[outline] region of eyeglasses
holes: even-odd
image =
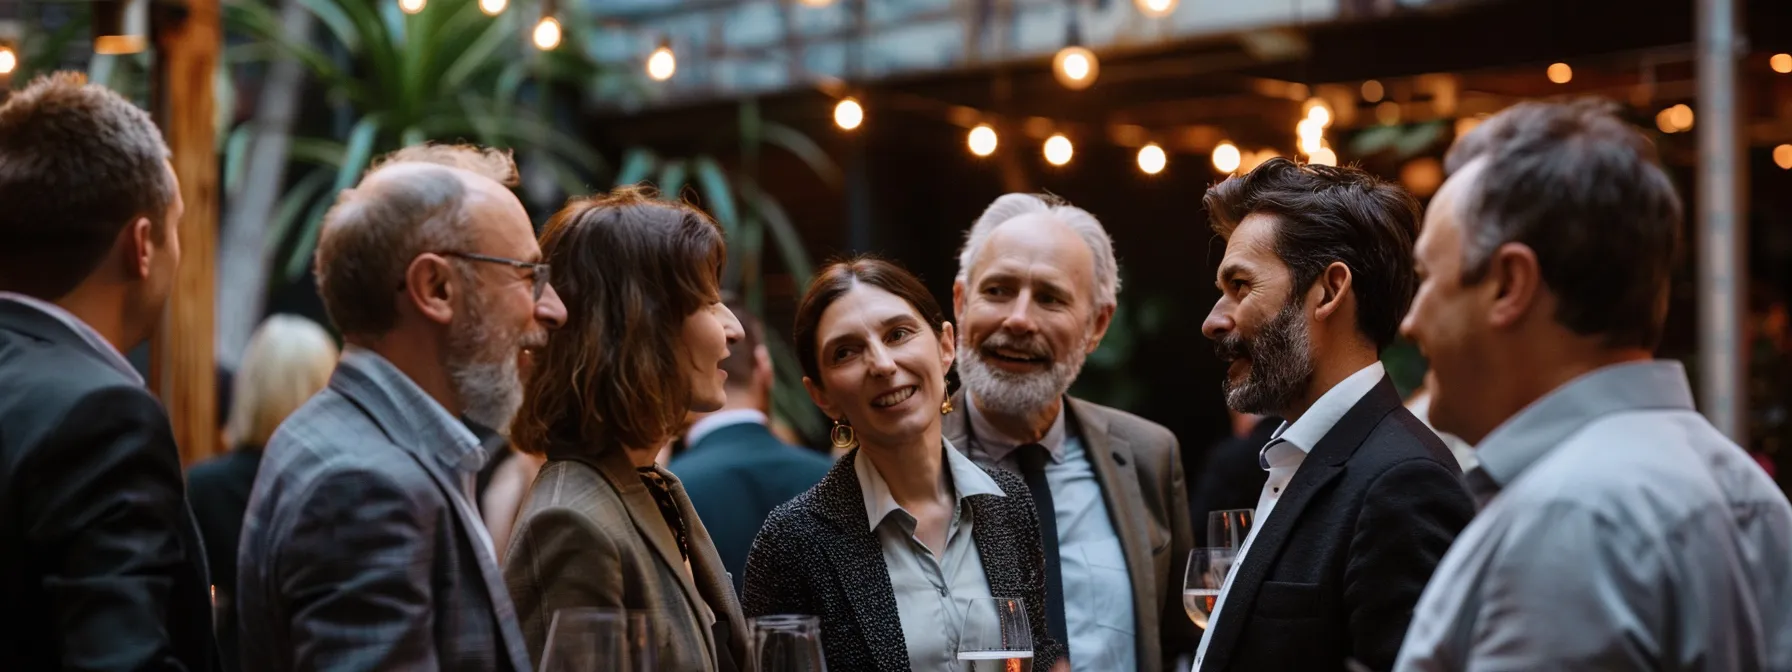
[[[539,301],[550,279],[550,264],[529,262],[507,258],[472,253],[449,251],[435,252],[441,256],[455,257],[467,260],[507,265],[517,268],[530,270],[533,275],[533,292],[534,300]]]

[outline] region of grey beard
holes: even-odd
[[[1222,376],[1221,388],[1229,407],[1238,412],[1262,415],[1274,415],[1284,412],[1306,391],[1314,372],[1309,332],[1298,305],[1291,302],[1275,315],[1255,337],[1247,340],[1233,333],[1215,345],[1225,362],[1242,353],[1250,358],[1250,369],[1243,381],[1235,385],[1228,376]]]
[[[1050,406],[1066,393],[1078,376],[1086,358],[1085,347],[1076,347],[1066,358],[1055,361],[1049,369],[1043,372],[1027,374],[1014,374],[996,369],[987,362],[975,347],[961,347],[956,366],[964,387],[983,410],[1004,415],[1028,415]]]
[[[483,307],[470,295],[466,318],[451,326],[448,348],[447,370],[451,385],[463,405],[463,412],[466,418],[502,434],[508,433],[510,423],[521,406],[523,394],[517,358],[518,346],[515,338],[501,339],[496,336],[497,329],[486,322]]]

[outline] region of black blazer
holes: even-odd
[[[164,409],[149,392],[112,366],[67,325],[32,307],[0,300],[0,606],[0,670],[210,670],[215,661],[207,569],[198,532],[186,498],[178,451]]]
[[[1342,670],[1349,658],[1376,671],[1392,667],[1422,590],[1452,541],[1476,512],[1454,458],[1434,433],[1403,407],[1390,379],[1384,377],[1310,452],[1262,526],[1235,575],[1204,658],[1202,670]]]
[[[749,618],[771,614],[800,614],[820,616],[826,666],[833,670],[909,672],[910,666],[893,589],[878,540],[866,525],[867,513],[854,465],[858,449],[841,458],[816,487],[773,510],[755,541],[747,563],[743,609]],[[1005,471],[986,469],[1007,496],[974,496],[967,498],[977,517],[972,533],[992,596],[1019,596],[1024,600],[1035,644],[1034,672],[1047,672],[1064,653],[1064,646],[1049,637],[1045,620],[1044,558],[1031,496],[1021,477]]]

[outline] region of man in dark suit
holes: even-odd
[[[0,670],[209,670],[215,658],[204,551],[186,499],[178,451],[163,408],[120,353],[147,339],[160,319],[179,261],[178,223],[184,209],[167,148],[150,118],[125,99],[70,72],[35,81],[0,107],[0,312],[0,606]]]
[[[1201,670],[1339,670],[1351,663],[1381,670],[1392,666],[1421,591],[1449,545],[1475,512],[1456,462],[1436,435],[1404,408],[1378,357],[1393,340],[1416,285],[1411,256],[1420,206],[1410,195],[1357,169],[1297,164],[1275,159],[1210,189],[1204,200],[1215,230],[1228,243],[1217,274],[1221,296],[1202,327],[1229,366],[1223,387],[1228,405],[1238,411],[1286,418],[1257,458],[1269,474],[1257,506],[1254,524],[1224,585],[1196,658]]]
[[[740,304],[731,301],[728,305],[742,325],[744,337],[730,345],[730,355],[721,365],[728,375],[725,385],[727,400],[721,411],[694,415],[684,438],[687,449],[673,458],[667,468],[680,478],[727,571],[731,574],[737,594],[744,589],[744,568],[754,540],[771,510],[813,487],[828,471],[834,462],[819,452],[786,444],[770,432],[768,421],[773,375],[769,353],[763,342],[763,326]]]
[[[464,420],[504,428],[521,403],[519,369],[565,319],[565,308],[552,288],[528,216],[512,192],[516,170],[507,153],[466,147],[426,146],[402,150],[369,172],[327,215],[316,258],[321,299],[348,345],[327,387],[287,419],[269,442],[249,501],[238,559],[238,600],[243,669],[270,672],[323,669],[513,671],[533,669],[486,529],[472,501],[475,477],[488,454]]]

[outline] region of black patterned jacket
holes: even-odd
[[[866,525],[867,513],[854,465],[857,449],[841,458],[816,487],[774,510],[757,536],[747,562],[743,608],[748,618],[770,614],[804,614],[820,616],[827,667],[831,670],[909,672],[910,666],[895,599],[879,542]],[[969,496],[976,523],[971,534],[981,556],[991,596],[1023,598],[1035,641],[1033,671],[1046,672],[1065,653],[1062,644],[1050,638],[1045,621],[1044,558],[1031,496],[1021,477],[1001,470],[986,470],[1007,496]]]

